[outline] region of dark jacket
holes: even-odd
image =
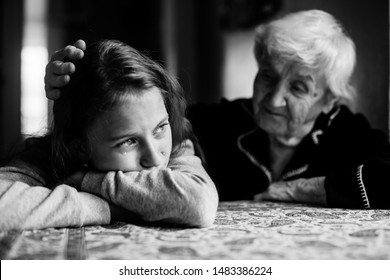
[[[318,117],[312,131],[303,139],[292,159],[283,173],[281,180],[287,181],[299,178],[306,178],[326,176],[325,184],[328,206],[333,207],[358,208],[390,208],[390,147],[387,137],[383,132],[371,128],[367,120],[360,114],[353,114],[346,106],[339,106],[327,115],[323,114]],[[220,104],[206,105],[197,105],[190,107],[188,115],[205,155],[207,170],[217,186],[221,200],[242,200],[253,199],[254,195],[265,190],[273,180],[271,173],[268,146],[268,138],[265,132],[257,127],[252,117],[252,99],[239,99],[234,101],[222,100]]]

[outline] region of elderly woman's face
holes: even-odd
[[[301,139],[310,132],[318,115],[326,109],[327,102],[325,82],[323,78],[318,76],[314,71],[295,64],[287,63],[274,59],[269,59],[268,61],[264,61],[259,65],[259,69],[254,84],[253,105],[254,113],[254,117],[259,127],[266,131],[269,135],[278,139],[287,145],[297,145]]]

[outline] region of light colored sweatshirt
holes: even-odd
[[[210,226],[215,218],[218,202],[218,195],[214,184],[203,167],[200,160],[195,154],[192,142],[187,140],[181,153],[177,156],[171,158],[167,168],[147,170],[139,172],[113,172],[104,173],[88,172],[84,177],[80,191],[69,185],[61,184],[50,189],[44,179],[34,172],[32,168],[21,162],[16,166],[7,166],[0,168],[0,230],[46,228],[106,224],[110,223],[112,215],[110,208],[111,203],[127,210],[122,212],[122,216],[126,221],[136,217],[144,221],[159,221],[194,227]]]

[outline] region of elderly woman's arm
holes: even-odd
[[[331,135],[335,142],[339,143],[338,147],[334,146],[334,162],[335,167],[326,175],[325,186],[327,205],[331,207],[338,207],[368,209],[390,209],[390,147],[388,136],[381,131],[371,128],[366,118],[359,114],[352,114],[346,112],[335,118]]]
[[[211,226],[215,218],[218,202],[218,195],[214,184],[203,167],[200,160],[194,153],[194,148],[192,142],[187,139],[184,149],[180,155],[172,158],[167,168],[147,171],[125,173],[121,172],[96,173],[88,172],[84,178],[81,189],[85,191],[98,194],[109,201],[139,215],[140,218],[145,221],[158,221],[197,227]]]
[[[264,200],[275,201],[298,202],[315,204],[323,206],[349,208],[382,209],[390,209],[390,155],[387,150],[387,145],[382,143],[383,150],[380,156],[376,156],[357,165],[355,164],[325,176],[306,179],[303,178],[289,181],[284,181],[272,183],[264,192],[257,194],[254,198],[255,202]],[[377,143],[380,147],[381,144]]]
[[[301,179],[286,181],[275,182],[270,185],[267,190],[254,196],[254,201],[260,201],[266,200],[273,201],[298,202],[315,204],[323,206],[327,206],[326,205],[325,177],[316,177],[308,179]]]
[[[335,207],[360,208],[369,209],[390,209],[390,162],[389,153],[387,156],[377,157],[367,160],[356,166],[352,166],[348,169],[345,169],[344,172],[336,172],[326,177],[325,186],[328,206]]]
[[[323,161],[327,170],[323,170],[323,176],[319,177],[272,183],[265,192],[255,196],[255,200],[293,201],[298,202],[313,203],[330,207],[369,209],[390,209],[390,145],[386,135],[382,132],[371,128],[365,118],[361,115],[354,115],[344,109],[333,122],[326,134],[327,143],[324,149],[329,159],[321,158],[316,159],[317,162]]]

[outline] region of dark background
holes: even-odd
[[[353,79],[359,95],[355,110],[364,113],[369,119],[372,125],[388,133],[388,124],[389,44],[389,2],[384,0],[214,0],[88,0],[49,0],[47,23],[49,28],[48,41],[49,54],[83,37],[87,43],[100,38],[109,38],[122,40],[143,51],[166,66],[177,77],[184,88],[191,102],[202,102],[207,103],[218,101],[223,95],[224,42],[223,37],[230,33],[247,32],[259,23],[272,17],[299,10],[316,8],[329,12],[341,20],[356,44],[358,56],[358,64]],[[22,46],[23,22],[23,0],[2,0],[0,6],[1,31],[0,58],[0,162],[20,137],[20,54]]]

